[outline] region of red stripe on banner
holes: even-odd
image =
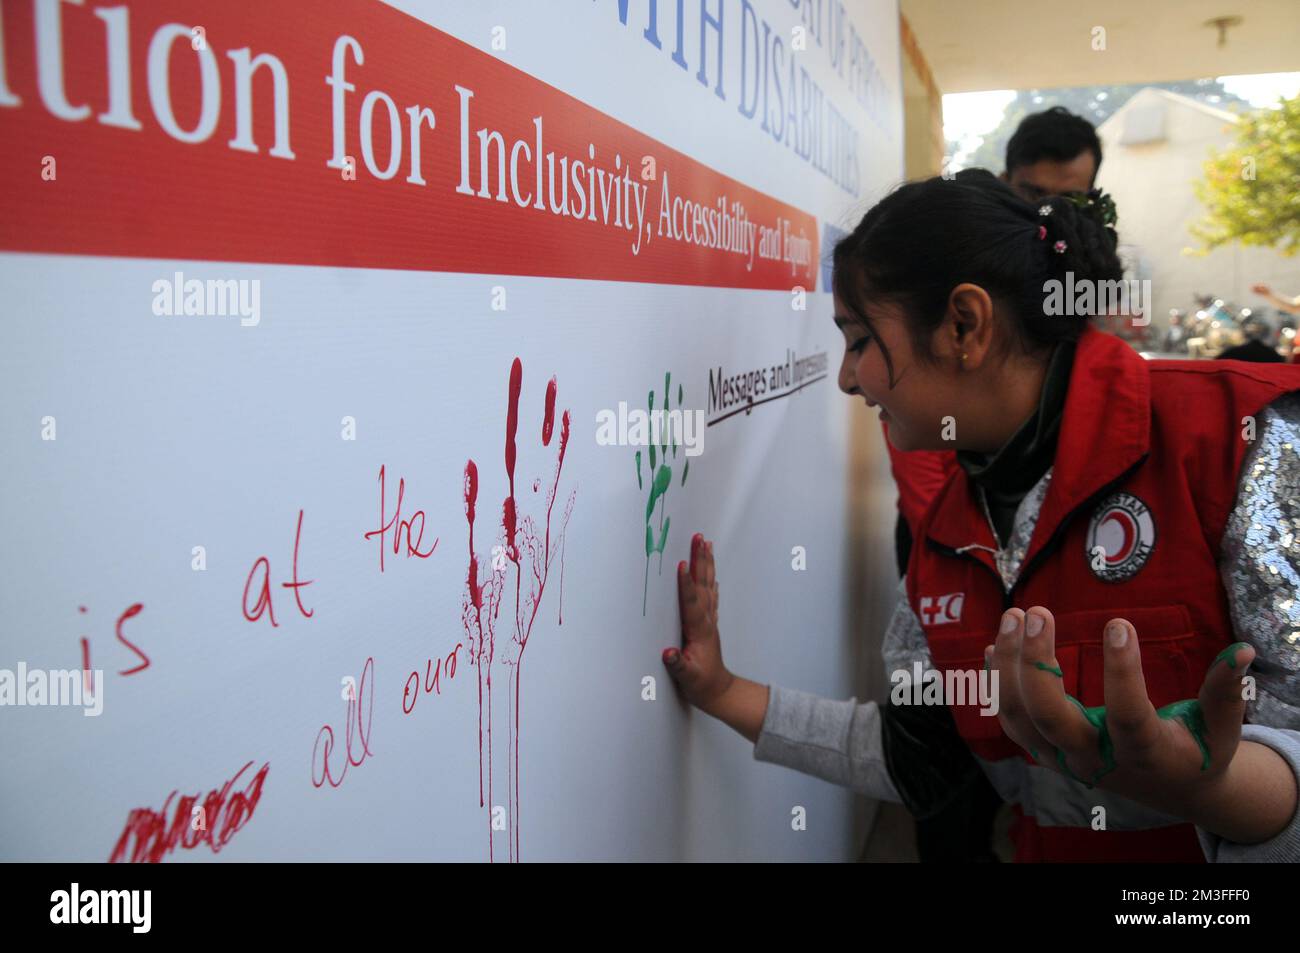
[[[815,218],[728,178],[485,53],[375,0],[170,2],[1,0],[0,117],[1,249],[12,251],[507,274],[765,289],[815,288],[818,256]],[[277,145],[276,86],[281,66],[287,97],[287,136]],[[488,137],[490,177],[483,197],[479,129]],[[356,174],[331,165],[339,135]],[[554,212],[562,203],[562,171],[567,172],[569,216]],[[362,116],[369,117],[371,151],[363,151]],[[653,159],[655,179],[642,180],[645,159]],[[538,118],[545,162],[537,169]],[[637,222],[637,195],[643,197],[644,220]]]

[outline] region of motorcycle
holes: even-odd
[[[1225,349],[1245,343],[1245,337],[1238,319],[1220,297],[1192,295],[1199,306],[1191,325],[1186,342],[1188,355],[1194,359],[1213,359]]]

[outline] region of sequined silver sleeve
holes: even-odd
[[[921,661],[923,672],[933,667],[927,640],[919,619],[911,608],[904,577],[898,585],[895,607],[883,638],[882,651],[887,674],[897,671],[912,672],[913,661]]]
[[[1263,410],[1256,422],[1255,439],[1242,465],[1237,500],[1225,528],[1220,555],[1220,567],[1237,639],[1251,643],[1258,655],[1251,668],[1256,677],[1257,699],[1248,702],[1247,722],[1281,728],[1300,729],[1300,394],[1291,394],[1276,401]]]
[[[1251,668],[1256,678],[1257,698],[1247,701],[1247,724],[1243,729],[1242,739],[1267,745],[1282,756],[1300,781],[1300,393],[1283,397],[1264,409],[1256,422],[1255,441],[1243,461],[1236,503],[1225,528],[1220,554],[1220,571],[1228,598],[1236,638],[1250,643],[1258,654]],[[1299,809],[1289,825],[1270,840],[1259,844],[1236,844],[1198,828],[1197,835],[1209,862],[1300,862],[1300,813]]]

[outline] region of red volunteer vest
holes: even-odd
[[[1101,636],[1107,620],[1126,617],[1137,629],[1148,692],[1155,707],[1195,696],[1216,653],[1235,640],[1218,567],[1220,540],[1234,501],[1251,418],[1279,396],[1300,389],[1300,368],[1238,362],[1146,361],[1119,339],[1090,328],[1078,342],[1051,481],[1013,591],[1005,594],[991,551],[996,542],[974,487],[960,468],[950,477],[921,521],[907,574],[908,598],[924,629],[938,670],[982,670],[984,647],[994,642],[1001,614],[1009,607],[1045,606],[1055,614],[1057,655],[1067,692],[1088,706],[1104,704]],[[1018,861],[1204,861],[1193,826],[1185,823],[1131,830],[1094,831],[1085,819],[1044,824],[1018,804],[1012,832]],[[1034,760],[1003,733],[998,718],[980,715],[976,705],[954,705],[951,709],[959,732],[986,767],[1023,772]],[[1104,565],[1098,569],[1097,546],[1105,550]]]

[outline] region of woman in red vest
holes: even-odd
[[[880,409],[897,449],[956,449],[959,464],[922,518],[883,651],[895,686],[888,705],[827,699],[734,676],[723,665],[717,623],[718,590],[711,544],[698,536],[678,573],[683,646],[666,650],[663,660],[689,700],[755,742],[754,755],[905,805],[918,817],[942,809],[980,770],[1016,812],[1012,833],[1018,860],[1300,860],[1300,368],[1227,362],[1145,361],[1123,342],[1088,326],[1123,275],[1102,205],[1057,197],[1030,204],[985,172],[905,184],[874,207],[834,251],[835,321],[846,337],[840,389]]]

